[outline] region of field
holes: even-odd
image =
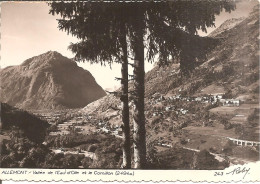
[[[211,111],[209,112],[214,113],[220,115],[234,115],[236,114],[236,110],[240,108],[238,107],[233,107],[219,106],[221,107],[217,107],[209,110]]]
[[[184,132],[183,135],[184,143],[182,144],[184,148],[189,148],[199,150],[207,150],[212,153],[220,154],[221,158],[225,155],[229,157],[231,163],[235,164],[238,163],[246,163],[252,161],[259,160],[259,152],[256,151],[256,148],[250,147],[243,147],[234,145],[228,138],[240,138],[235,132],[234,128],[227,130],[224,129],[223,125],[216,124],[212,127],[196,127],[190,126],[183,128]],[[255,128],[244,128],[248,133],[242,139],[248,140],[259,141],[259,126],[258,128],[258,134]]]
[[[257,104],[243,104],[240,106],[221,106],[214,108],[210,109],[210,112],[213,113],[221,115],[234,115],[232,116],[239,115],[243,115],[248,116],[255,108],[259,108],[259,105]]]
[[[237,136],[234,131],[234,129],[225,130],[223,125],[222,124],[214,123],[212,127],[201,127],[189,126],[182,129],[185,130],[189,132],[189,133],[201,135],[206,135],[216,137],[228,137],[237,138]]]
[[[231,119],[230,120],[231,123],[234,124],[245,124],[247,121],[247,116],[243,115],[239,116],[236,116]]]

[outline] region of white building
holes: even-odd
[[[240,102],[239,100],[235,99],[225,99],[225,103],[224,101],[223,106],[239,106]]]

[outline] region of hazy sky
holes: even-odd
[[[5,2],[1,4],[1,52],[0,50],[1,58],[1,68],[12,65],[16,65],[20,64],[25,60],[32,57],[46,52],[50,50],[56,51],[67,57],[72,58],[73,54],[67,49],[68,45],[72,42],[76,42],[77,39],[57,29],[58,24],[56,20],[59,17],[48,14],[49,8],[46,2]],[[98,64],[91,65],[87,63],[78,63],[78,65],[90,71],[98,83],[104,88],[112,88],[119,85],[119,82],[114,80],[115,77],[120,77],[120,65],[117,64],[113,65],[112,70],[108,67],[102,67]],[[237,4],[237,9],[231,13],[222,12],[216,19],[216,27],[223,23],[227,19],[247,16],[254,5],[258,4],[258,1],[250,1],[242,0],[242,2]],[[146,63],[146,72],[152,68],[152,64]],[[209,33],[216,28],[209,28],[207,33]],[[199,32],[200,35],[205,36],[205,33]]]

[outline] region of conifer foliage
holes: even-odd
[[[184,71],[194,68],[192,63],[202,56],[197,53],[205,54],[207,48],[204,40],[195,35],[199,29],[206,32],[206,28],[214,26],[215,16],[223,10],[230,12],[235,9],[234,1],[223,0],[217,1],[185,1],[177,0],[175,1],[160,1],[138,2],[119,2],[115,1],[107,2],[87,2],[81,1],[63,2],[53,2],[49,4],[51,8],[49,13],[62,15],[58,21],[59,29],[66,31],[79,39],[79,43],[73,43],[68,47],[76,54],[74,58],[78,61],[87,61],[92,63],[111,64],[114,62],[122,63],[122,99],[121,99],[126,106],[123,111],[126,120],[129,115],[127,102],[122,100],[127,98],[127,84],[123,82],[129,80],[126,78],[127,66],[127,58],[130,54],[134,59],[134,102],[133,124],[134,126],[133,134],[134,148],[134,168],[145,168],[146,164],[145,115],[144,117],[144,78],[145,74],[144,69],[145,57],[152,62],[155,56],[159,56],[159,64],[163,65],[169,63],[170,59],[180,58],[181,68]],[[124,123],[125,133],[124,154],[128,154],[128,159],[125,159],[125,168],[129,168],[131,164],[130,156],[129,127],[129,117]],[[205,50],[205,52],[196,52],[199,50]],[[148,50],[145,55],[145,48]]]

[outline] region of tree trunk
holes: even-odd
[[[144,49],[142,24],[141,17],[140,18],[138,17],[136,21],[138,21],[136,25],[137,30],[134,34],[133,39],[134,69],[134,81],[135,95],[134,104],[133,121],[134,131],[133,135],[134,145],[134,168],[136,168],[140,169],[145,168],[146,162],[146,134],[145,127],[144,104],[144,79],[145,75],[144,66]]]
[[[128,94],[128,67],[127,48],[127,44],[126,39],[125,28],[123,28],[123,31],[121,39],[122,49],[123,51],[121,71],[122,78],[121,82],[122,94],[120,100],[121,98],[122,106],[122,117],[123,127],[122,125],[123,133],[123,162],[122,167],[126,169],[132,168],[131,167],[131,154],[130,135],[129,117]]]

